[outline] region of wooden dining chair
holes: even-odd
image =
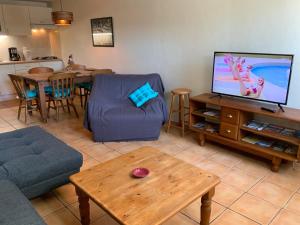
[[[39,111],[39,101],[37,91],[36,89],[29,89],[27,85],[25,83],[24,79],[20,76],[9,74],[9,76],[17,93],[19,101],[18,115],[18,119],[20,119],[20,116],[22,108],[26,109],[25,110],[25,122],[27,125],[27,114],[29,114],[33,111]]]
[[[84,97],[84,110],[86,107],[88,98],[91,92],[92,88],[93,82],[85,82],[78,85],[81,85],[81,89],[82,87],[84,91],[83,95]],[[97,69],[95,70],[90,74],[94,77],[95,75],[114,74],[114,72],[110,69]],[[82,103],[82,100],[81,101]]]
[[[86,70],[86,66],[84,65],[76,64],[72,64],[66,67],[68,68],[66,69],[71,70]]]
[[[65,112],[64,105],[64,101],[66,101],[67,108],[69,113],[70,113],[70,106],[72,107],[77,117],[78,118],[79,118],[74,102],[75,92],[74,79],[76,75],[72,73],[61,73],[50,76],[49,78],[50,84],[51,82],[52,92],[49,96],[50,99],[48,103],[48,116],[49,118],[50,108],[56,110],[56,119],[58,122],[59,118],[59,110],[60,106]],[[51,106],[51,101],[53,104],[53,106]],[[59,103],[61,104],[59,107]]]
[[[29,74],[34,74],[49,73],[53,73],[54,71],[54,69],[47,67],[35,67],[33,68],[32,68],[29,70],[28,71]]]

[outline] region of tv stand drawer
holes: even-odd
[[[220,127],[220,131],[219,132],[221,136],[235,140],[239,139],[238,138],[238,126],[226,123],[221,123]]]
[[[239,123],[239,118],[240,114],[239,110],[237,110],[225,107],[222,107],[221,112],[221,121],[224,122],[236,125]]]

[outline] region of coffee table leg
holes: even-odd
[[[90,223],[90,212],[89,199],[88,195],[87,195],[82,191],[78,188],[76,188],[76,192],[78,196],[79,206],[81,220],[81,224],[84,225],[89,225]]]
[[[211,213],[211,206],[212,198],[215,192],[215,188],[213,188],[201,198],[201,216],[200,225],[209,225]]]

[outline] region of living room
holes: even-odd
[[[191,0],[186,1],[172,0],[161,1],[131,0],[56,0],[16,1],[0,0],[1,9],[0,22],[2,29],[0,33],[0,72],[0,133],[1,150],[0,163],[0,224],[7,225],[47,224],[52,225],[87,224],[115,225],[119,224],[138,225],[158,224],[173,225],[228,225],[252,224],[293,225],[300,224],[300,143],[299,134],[300,126],[299,79],[296,72],[300,66],[298,61],[299,17],[300,2],[296,0],[285,1]],[[284,97],[278,100],[278,88],[267,93],[270,87],[270,80],[265,77],[260,87],[255,75],[258,62],[254,66],[253,60],[260,60],[259,64],[283,67]],[[25,8],[30,20],[27,30],[21,30],[21,22],[13,23],[14,6]],[[133,96],[138,88],[146,88],[151,97],[140,107]],[[272,146],[262,146],[252,142],[260,136],[272,141]],[[25,97],[19,94],[13,83],[21,80],[25,86]],[[223,87],[218,80],[236,87],[240,96]],[[47,22],[33,22],[36,14],[47,15]],[[204,124],[218,124],[217,132],[212,125],[209,131],[198,127]],[[274,147],[273,142],[285,142],[284,151],[279,150],[283,145]],[[34,68],[44,69],[50,67],[49,71],[38,74]],[[55,76],[68,81],[58,85]],[[218,71],[234,77],[229,79]],[[280,72],[271,70],[273,77]],[[272,127],[273,131],[267,132],[268,127]],[[98,28],[103,25],[105,32]]]

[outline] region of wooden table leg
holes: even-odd
[[[200,225],[209,225],[211,213],[211,208],[212,198],[215,192],[215,188],[213,188],[201,198],[201,216]]]
[[[76,192],[78,196],[79,206],[80,215],[81,219],[81,224],[84,225],[89,225],[90,223],[90,212],[89,199],[88,195],[87,195],[82,191],[78,188],[76,188]]]
[[[42,119],[43,122],[47,122],[47,112],[46,101],[46,97],[44,89],[45,86],[43,82],[39,82],[38,84],[39,100],[40,108],[40,112]]]

